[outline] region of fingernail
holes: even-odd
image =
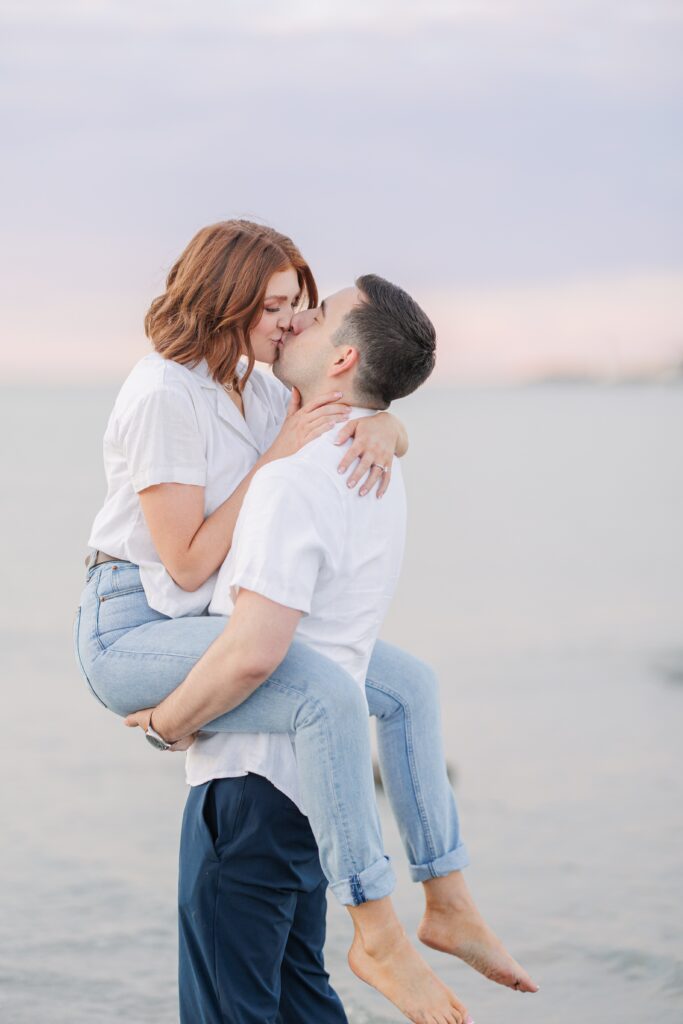
[[[336,392],[336,397],[339,398],[343,397],[343,392]]]
[[[367,494],[367,489],[363,488],[361,488],[360,492],[359,492],[361,496],[363,496]]]
[[[355,486],[355,482],[351,481],[348,481],[347,485],[350,489],[351,488],[354,486]]]

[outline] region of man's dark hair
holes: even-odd
[[[410,394],[428,378],[434,368],[436,337],[434,326],[419,305],[403,289],[376,275],[370,274],[359,277],[355,283],[362,294],[364,300],[348,313],[333,337],[334,345],[348,344],[358,349],[360,360],[356,378],[356,392],[373,407],[386,408],[393,400]]]

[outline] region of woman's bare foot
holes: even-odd
[[[376,989],[397,1007],[413,1024],[469,1024],[470,1020],[466,1009],[449,988],[438,978],[413,946],[395,916],[390,920],[376,916],[372,919],[373,911],[381,901],[372,901],[357,907],[349,907],[354,921],[355,935],[348,957],[349,966],[359,978]],[[370,913],[364,918],[363,912],[366,907]]]
[[[536,992],[540,988],[511,956],[480,914],[459,871],[442,878],[431,879],[424,883],[427,897],[427,906],[417,934],[421,942],[430,947],[458,957],[491,980],[521,992]]]

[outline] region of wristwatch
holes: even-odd
[[[145,733],[146,738],[151,745],[156,749],[162,751],[172,751],[172,744],[169,743],[153,729],[150,715],[150,722]]]

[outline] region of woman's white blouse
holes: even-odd
[[[216,575],[212,575],[196,592],[183,591],[172,579],[159,559],[142,513],[138,493],[151,485],[168,482],[204,486],[204,512],[207,517],[231,495],[276,437],[284,420],[290,392],[271,375],[255,367],[244,389],[244,418],[221,386],[212,379],[204,362],[191,369],[152,352],[136,364],[119,392],[105,432],[103,449],[107,491],[103,507],[95,518],[88,544],[94,548],[138,565],[147,600],[153,609],[172,617],[202,614],[212,598]]]

